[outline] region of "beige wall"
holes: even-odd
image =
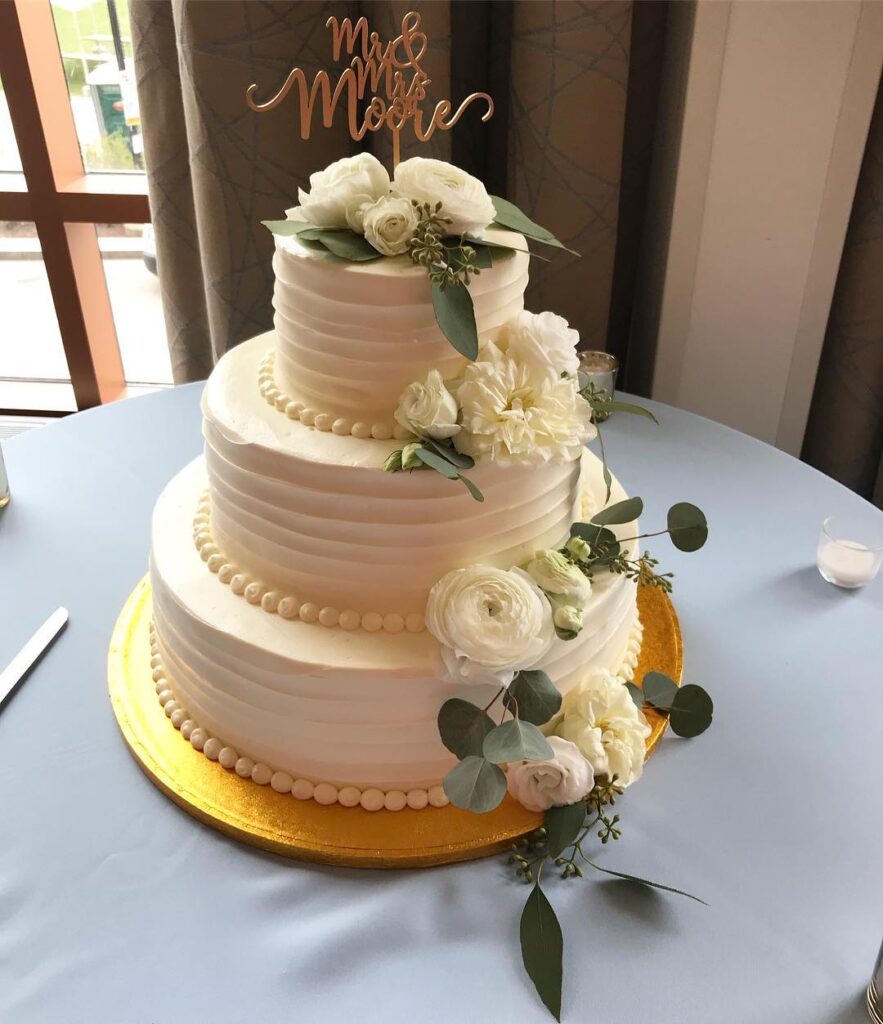
[[[639,348],[657,339],[652,396],[721,421],[797,454],[800,449],[851,203],[883,58],[883,3],[851,1],[779,0],[701,3],[675,6],[671,36],[671,62],[663,96],[679,128],[667,132],[656,169],[655,215],[642,306],[636,319]]]

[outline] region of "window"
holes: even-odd
[[[1,0],[0,9],[0,300],[7,315],[0,325],[0,408],[45,412],[85,408],[126,395],[131,384],[159,386],[172,382],[149,221],[127,4],[121,0]]]

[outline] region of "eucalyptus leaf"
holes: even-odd
[[[479,242],[474,242],[470,240],[468,244],[472,246],[475,252],[475,255],[472,261],[474,266],[481,270],[492,268],[493,262],[492,251],[491,247]]]
[[[456,480],[460,478],[458,469],[451,462],[425,447],[422,444],[415,449],[415,454],[423,464],[435,470],[449,479]]]
[[[490,762],[497,764],[526,760],[531,761],[544,761],[554,757],[554,752],[548,741],[536,726],[529,722],[518,719],[514,719],[497,726],[485,736],[482,749],[484,757]]]
[[[627,682],[626,687],[633,701],[638,708],[642,708],[645,702],[643,690],[632,682]]]
[[[268,220],[260,222],[266,227],[275,235],[284,236],[294,236],[306,231],[314,231],[316,227],[308,222],[300,221],[286,220]]]
[[[645,674],[642,683],[643,694],[645,703],[651,704],[659,710],[669,710],[672,706],[679,689],[676,683],[668,676],[660,672],[650,671]]]
[[[493,252],[494,250],[524,253],[543,262],[551,262],[548,258],[533,252],[528,248],[517,246],[509,245],[498,240],[479,239],[468,236],[464,236],[464,242],[471,245],[476,248],[480,246],[485,248]]]
[[[705,901],[685,891],[640,877],[606,868],[603,867],[584,857],[585,862],[595,869],[601,872],[621,879],[684,896],[705,906],[709,906]]]
[[[491,196],[496,213],[495,222],[498,226],[521,233],[527,237],[545,244],[560,248],[576,256],[581,255],[563,244],[547,229],[533,221],[516,206],[510,202],[499,197]]]
[[[676,548],[687,553],[698,550],[705,544],[708,534],[707,522],[705,516],[699,508],[691,503],[683,502],[674,505],[668,510],[667,523],[672,542]]]
[[[362,262],[371,261],[382,257],[381,253],[372,246],[365,237],[349,229],[315,229],[315,231],[302,233],[306,240],[318,241],[331,253],[336,256],[352,262]]]
[[[485,500],[483,494],[477,486],[467,477],[461,473],[459,476],[460,481],[464,484],[475,501],[482,502]]]
[[[471,755],[481,756],[483,739],[496,725],[487,713],[470,702],[459,698],[451,698],[443,704],[438,715],[438,729],[443,744],[461,760]]]
[[[710,726],[713,716],[713,703],[709,694],[700,685],[688,684],[679,689],[673,701],[669,718],[672,729],[677,735],[687,739],[698,736]]]
[[[460,452],[452,446],[428,437],[421,439],[421,445],[426,448],[434,452],[458,468],[467,469],[474,467],[474,459],[470,456]]]
[[[502,770],[482,757],[469,755],[458,763],[443,779],[443,788],[450,801],[454,806],[477,813],[486,813],[496,808],[502,801],[506,793],[506,777]]]
[[[472,298],[466,286],[461,283],[449,285],[443,289],[434,280],[431,284],[433,306],[436,320],[440,329],[456,350],[468,359],[474,361],[478,353],[478,338]]]
[[[658,425],[659,422],[653,412],[646,408],[633,403],[628,403],[613,399],[605,402],[605,408],[607,412],[614,412],[619,411],[642,416],[650,419]]]
[[[563,934],[554,910],[537,883],[532,890],[523,909],[520,922],[520,940],[524,966],[541,999],[556,1020],[560,1021],[563,975]]]
[[[570,805],[549,808],[544,814],[544,825],[546,832],[547,852],[553,859],[558,857],[575,842],[584,823],[586,816],[586,806],[584,800]]]
[[[571,630],[565,629],[555,626],[555,633],[557,638],[564,641],[568,641],[574,639],[578,636],[578,632]]]
[[[571,536],[576,536],[581,538],[589,544],[592,550],[591,567],[602,567],[617,557],[621,550],[621,546],[615,534],[605,527],[592,523],[574,523],[571,527]]]
[[[643,512],[643,500],[639,497],[632,497],[609,506],[592,516],[590,523],[598,525],[625,524],[630,523],[637,519]]]
[[[540,670],[522,670],[515,677],[503,696],[504,707],[524,721],[540,726],[549,721],[561,707],[562,695],[554,685],[547,674]]]

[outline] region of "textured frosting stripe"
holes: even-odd
[[[172,481],[157,504],[153,524],[152,581],[157,634],[176,698],[207,731],[255,759],[297,777],[368,788],[404,790],[434,786],[451,765],[451,757],[438,741],[436,721],[439,706],[459,690],[441,679],[438,645],[428,632],[389,634],[321,628],[298,619],[287,621],[235,596],[209,572],[194,546],[191,527],[194,509],[207,483],[200,459]],[[585,628],[574,641],[556,641],[546,669],[562,691],[569,689],[583,673],[598,667],[618,671],[626,658],[635,615],[635,586],[618,575],[595,585]],[[603,485],[595,472],[585,484],[596,502]],[[478,701],[483,695],[472,688],[467,695]],[[613,500],[624,496],[617,484]]]
[[[322,433],[280,414],[253,388],[242,388],[241,381],[251,379],[273,340],[266,336],[238,346],[222,359],[207,386],[203,406],[214,542],[250,578],[318,604],[344,609],[390,611],[406,615],[422,611],[431,585],[452,568],[478,561],[508,567],[526,559],[536,548],[561,544],[575,515],[581,469],[580,462],[499,468],[493,464],[476,466],[469,474],[487,497],[484,503],[475,502],[462,485],[428,471],[393,475],[380,471],[384,460],[396,443]],[[595,457],[587,452],[582,464],[600,481],[600,467]]]
[[[282,390],[320,412],[335,412],[353,421],[386,422],[404,386],[434,366],[446,376],[457,376],[464,362],[441,333],[435,321],[426,269],[414,266],[406,256],[358,264],[343,263],[333,257],[309,252],[292,238],[278,238],[273,263],[276,279],[274,300],[277,341],[277,383]],[[528,282],[528,256],[524,253],[494,253],[494,266],[480,273],[470,285],[480,337],[490,338],[523,307],[523,294]],[[522,235],[491,230],[487,236],[526,248]]]

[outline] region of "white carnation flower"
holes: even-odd
[[[323,170],[310,175],[310,192],[299,189],[298,196],[302,215],[296,218],[288,211],[289,219],[305,219],[318,227],[338,229],[348,227],[361,231],[364,208],[390,192],[389,174],[377,158],[365,152],[355,156],[344,158],[333,163]]]
[[[651,730],[643,714],[634,703],[622,679],[605,671],[598,671],[578,685],[565,696],[562,709],[563,713],[554,730],[557,735],[574,742],[592,766],[596,776],[616,777],[618,785],[624,788],[636,781],[642,775],[645,752],[645,742]]]
[[[584,445],[596,436],[588,403],[580,397],[576,379],[559,375],[516,360],[490,342],[482,347],[477,360],[466,367],[457,395],[461,408],[462,430],[457,439],[457,448],[477,460],[486,457],[502,465],[516,463],[537,464],[554,460],[563,461],[575,460],[580,456]]]
[[[543,761],[523,761],[510,764],[507,770],[507,786],[512,796],[528,810],[540,812],[552,807],[573,804],[585,798],[592,789],[594,782],[592,767],[572,742],[553,736],[548,739],[554,751],[553,759]]]
[[[410,241],[418,224],[417,210],[409,200],[394,196],[384,196],[369,206],[362,208],[361,213],[364,234],[369,243],[382,254],[388,256],[400,255],[406,252]]]
[[[551,312],[536,314],[522,310],[506,327],[507,352],[518,361],[560,374],[565,373],[576,375],[579,366],[579,361],[576,349],[579,341],[579,335],[563,317]]]
[[[494,205],[481,181],[449,163],[438,160],[420,157],[414,157],[399,164],[394,171],[394,186],[397,193],[421,204],[429,203],[433,208],[438,201],[442,203],[441,215],[452,220],[448,228],[451,234],[467,234],[479,237],[497,216]]]
[[[544,549],[535,553],[532,559],[525,567],[526,571],[547,594],[558,595],[570,599],[571,603],[582,605],[588,599],[592,585],[583,572],[558,551]]]
[[[507,685],[519,670],[535,667],[547,653],[554,637],[551,608],[546,597],[526,573],[519,569],[506,570],[484,565],[473,565],[450,572],[435,584],[429,594],[425,617],[427,628],[439,642],[447,675],[452,681],[479,684]]]
[[[415,382],[407,386],[401,395],[394,416],[397,423],[417,436],[442,440],[454,436],[460,429],[457,420],[459,410],[456,400],[448,390],[438,370],[433,369],[429,371],[424,382]]]

